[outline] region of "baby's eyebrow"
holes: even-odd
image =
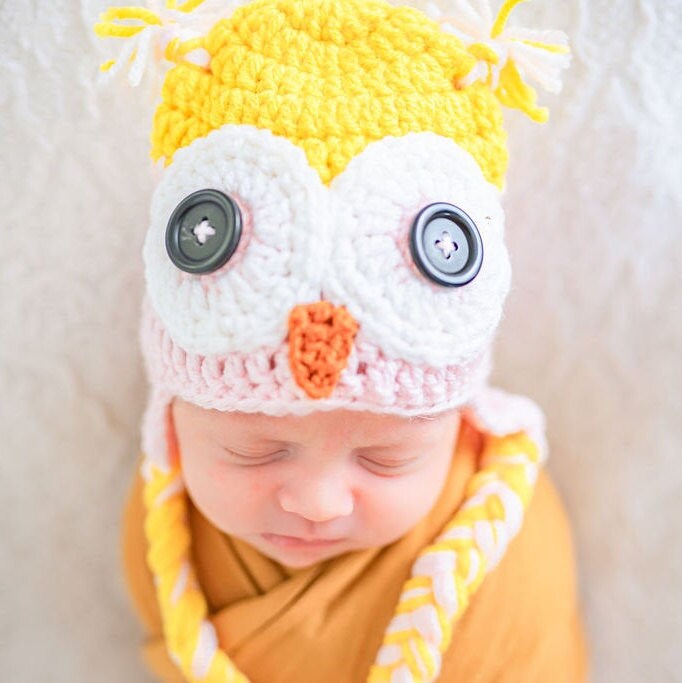
[[[371,450],[375,451],[394,450],[400,448],[405,445],[404,441],[398,441],[396,442],[364,445],[357,446],[355,450]]]
[[[218,431],[215,436],[222,442],[243,443],[247,443],[259,446],[282,445],[290,445],[293,443],[284,439],[273,438],[273,435],[263,434],[261,430],[250,430],[246,429],[236,430],[225,430]]]
[[[292,445],[296,442],[289,441],[282,439],[276,439],[258,436],[259,435],[246,435],[242,436],[233,436],[233,438],[238,441],[247,441],[258,446],[277,446]]]

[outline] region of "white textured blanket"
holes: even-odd
[[[595,682],[679,681],[682,668],[682,554],[678,548],[682,532],[682,411],[680,407],[682,324],[682,170],[681,3],[664,0],[633,2],[607,0],[537,1],[514,12],[526,26],[563,27],[571,37],[575,57],[562,96],[540,96],[552,109],[551,122],[542,128],[515,114],[508,115],[512,157],[506,206],[515,280],[497,348],[496,383],[513,392],[530,395],[546,409],[553,472],[574,522],[588,624],[592,635]],[[152,104],[135,91],[114,87],[98,93],[92,84],[100,58],[91,27],[106,1],[53,2],[0,1],[0,377],[4,396],[0,410],[0,493],[3,503],[0,555],[2,680],[116,683],[147,680],[137,659],[138,628],[129,610],[119,571],[117,531],[121,506],[138,448],[138,426],[145,392],[137,348],[137,316],[142,287],[140,254],[152,184],[147,140]]]

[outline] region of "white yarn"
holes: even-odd
[[[171,604],[176,604],[185,591],[190,570],[189,562],[183,561],[175,583],[172,590],[170,598]]]
[[[205,620],[200,623],[198,640],[194,652],[192,664],[192,674],[199,680],[205,679],[209,671],[213,660],[218,649],[219,644],[215,628],[211,622]]]
[[[459,605],[459,600],[453,576],[454,572],[441,571],[432,576],[432,582],[434,598],[440,607],[444,609],[447,618],[451,618],[457,612]]]
[[[147,287],[152,305],[174,341],[189,352],[206,355],[255,350],[260,347],[279,347],[286,339],[288,313],[295,305],[319,300],[322,269],[327,266],[329,241],[326,235],[326,207],[322,204],[323,188],[319,175],[308,165],[303,150],[284,138],[251,126],[225,125],[177,151],[172,165],[165,170],[152,200],[151,224],[144,247]],[[175,208],[186,196],[200,189],[217,189],[238,201],[244,220],[244,230],[238,251],[223,269],[209,275],[195,276],[180,271],[169,259],[165,246],[165,235],[168,221]],[[261,369],[255,366],[250,369],[254,375],[270,373],[267,358],[263,356]]]
[[[501,71],[510,59],[525,76],[536,81],[546,90],[553,93],[559,92],[562,84],[560,74],[570,63],[570,54],[550,51],[521,41],[568,46],[568,38],[564,32],[552,30],[538,30],[507,26],[494,38],[490,37],[495,19],[489,0],[410,0],[406,2],[399,0],[388,0],[397,5],[408,5],[421,10],[428,16],[441,24],[443,30],[456,36],[466,45],[477,43],[485,44],[494,51],[498,58],[497,65],[480,60],[471,72],[459,82],[464,87],[478,80],[486,81],[489,77],[492,89],[497,88]]]
[[[440,367],[468,362],[489,343],[499,321],[510,280],[510,266],[503,240],[504,219],[497,189],[485,180],[479,167],[471,156],[453,141],[429,131],[398,137],[387,137],[371,144],[351,161],[345,170],[330,184],[337,201],[332,253],[333,265],[327,280],[334,301],[343,302],[359,323],[364,336],[379,346],[386,354],[412,363]],[[459,288],[442,287],[428,280],[416,270],[408,249],[408,235],[413,219],[423,207],[436,202],[451,203],[464,210],[475,222],[483,239],[484,255],[481,271],[471,283]]]
[[[400,647],[396,645],[383,645],[377,654],[376,663],[381,666],[389,666],[401,658],[402,654]]]
[[[431,603],[420,607],[415,610],[410,614],[413,627],[417,630],[427,643],[438,644],[442,639],[442,631],[435,606]]]
[[[165,171],[152,201],[152,223],[144,248],[148,289],[153,307],[174,341],[189,352],[206,355],[280,348],[286,342],[288,313],[294,306],[327,298],[337,305],[345,305],[361,326],[356,343],[368,340],[390,359],[437,368],[467,362],[479,354],[489,343],[498,322],[509,285],[510,269],[503,238],[503,217],[496,188],[486,182],[472,157],[449,139],[430,133],[413,133],[400,138],[386,138],[368,145],[327,188],[309,165],[303,151],[288,140],[251,126],[226,125],[177,152],[173,164]],[[247,225],[238,252],[222,270],[205,276],[187,275],[171,263],[164,246],[167,221],[177,205],[192,191],[215,188],[237,199]],[[408,234],[415,215],[433,202],[449,202],[465,210],[477,224],[484,243],[483,267],[475,280],[463,288],[448,288],[435,285],[418,272],[409,254]],[[394,402],[394,373],[383,371],[373,381],[373,392]],[[266,379],[271,371],[265,354],[260,367],[249,368],[249,376]],[[415,377],[414,392],[423,392],[423,378]]]
[[[206,0],[193,11],[187,12],[167,8],[164,0],[147,0],[146,7],[155,13],[161,20],[161,24],[147,24],[135,35],[127,38],[115,62],[110,68],[99,75],[100,83],[107,83],[128,68],[127,79],[131,86],[136,87],[140,84],[144,76],[150,69],[159,55],[163,55],[168,44],[176,37],[182,41],[207,34],[212,27],[218,20],[229,17],[238,6],[246,4],[245,0]],[[211,60],[207,50],[199,49],[186,54],[185,60],[206,67]],[[133,25],[139,25],[138,20],[133,20]]]
[[[402,665],[391,673],[390,683],[414,683],[414,678],[408,667],[406,665]]]

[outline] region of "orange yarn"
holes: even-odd
[[[344,306],[337,307],[328,301],[322,301],[312,304],[297,306],[289,314],[289,353],[290,365],[295,381],[312,398],[325,398],[331,395],[338,381],[341,372],[345,369],[359,325]]]

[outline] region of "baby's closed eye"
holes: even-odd
[[[423,456],[405,455],[401,456],[397,455],[385,455],[368,453],[366,454],[356,455],[356,459],[365,467],[379,474],[399,474],[413,471],[423,460]]]
[[[288,455],[288,451],[284,450],[270,451],[265,452],[261,451],[252,451],[254,452],[244,451],[240,452],[230,448],[223,447],[222,450],[224,455],[229,461],[246,466],[251,466],[264,465],[282,459]]]

